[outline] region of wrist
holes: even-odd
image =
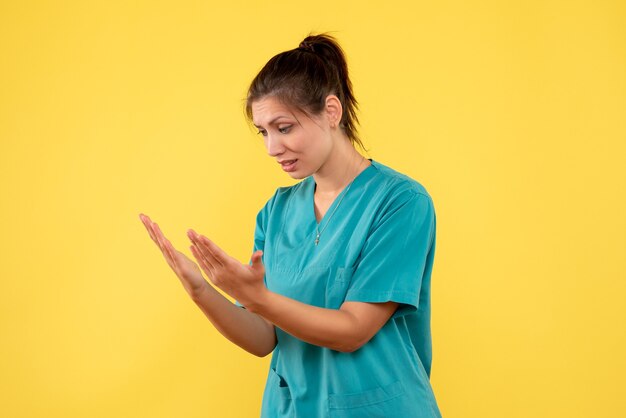
[[[264,286],[261,291],[256,294],[248,303],[242,303],[249,311],[255,313],[259,314],[263,312],[268,305],[268,302],[271,297],[271,292]]]
[[[192,289],[188,291],[188,293],[191,299],[195,301],[201,298],[204,294],[209,292],[212,290],[216,290],[206,282],[204,284],[198,287]]]

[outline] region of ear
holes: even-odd
[[[326,97],[325,109],[329,124],[331,128],[337,127],[341,121],[343,108],[340,101],[336,95],[332,94]]]

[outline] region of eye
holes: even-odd
[[[292,127],[292,125],[289,125],[284,127],[278,128],[279,132],[283,133],[284,134],[288,133]]]
[[[258,134],[260,134],[264,136],[266,136],[266,131],[264,130],[258,130]]]

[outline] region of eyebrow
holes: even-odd
[[[282,118],[288,118],[287,116],[281,115],[273,119],[268,123],[268,125],[272,125],[273,124],[278,120]],[[257,125],[253,123],[254,126],[260,129],[263,127],[258,125]]]

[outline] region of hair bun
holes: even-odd
[[[312,42],[307,38],[300,43],[298,49],[299,49],[315,53],[314,47]]]

